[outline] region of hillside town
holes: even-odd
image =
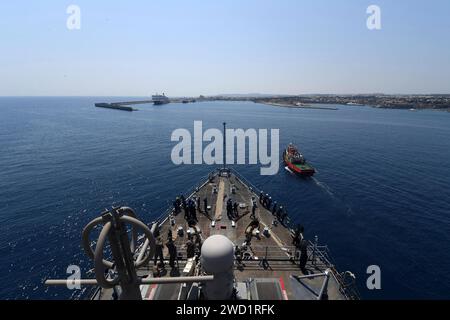
[[[450,111],[450,95],[389,95],[381,94],[359,95],[333,95],[317,94],[317,95],[273,96],[249,96],[238,95],[218,96],[206,98],[204,96],[203,99],[214,100],[239,101],[252,101],[256,103],[260,103],[274,105],[289,107],[306,107],[318,104],[340,105],[369,106],[378,108],[397,109],[430,109],[444,111]]]

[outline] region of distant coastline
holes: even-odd
[[[335,110],[338,108],[332,107],[325,107],[322,105],[337,105],[360,106],[366,106],[375,108],[396,109],[416,111],[421,110],[428,110],[445,111],[450,112],[450,95],[394,95],[375,94],[371,95],[309,95],[287,96],[272,96],[232,95],[221,96],[201,97],[199,101],[251,101],[257,103],[279,107],[305,109],[328,109]]]

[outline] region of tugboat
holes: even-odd
[[[310,177],[314,175],[316,171],[311,165],[307,163],[303,155],[300,153],[298,148],[294,144],[290,144],[286,149],[283,154],[283,159],[289,170],[294,173],[300,176],[305,177]]]

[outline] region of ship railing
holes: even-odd
[[[272,246],[250,245],[246,247],[241,247],[241,253],[242,257],[250,258],[258,260],[263,259],[284,261],[285,260],[298,260],[300,256],[300,252],[296,246]],[[318,265],[323,265],[330,268],[334,266],[328,255],[328,246],[315,246],[311,243],[308,247],[308,260]],[[177,246],[178,261],[182,261],[187,260],[187,251],[185,245]],[[166,253],[164,259],[168,261],[169,257]]]
[[[321,246],[325,248],[322,252],[321,259],[324,259],[324,261],[328,261],[330,267],[333,271],[333,276],[340,285],[340,291],[347,299],[352,300],[360,300],[361,296],[358,290],[356,283],[356,279],[354,277],[349,283],[345,276],[349,275],[353,276],[353,274],[348,272],[349,271],[339,273],[335,266],[333,262],[334,260],[331,255],[330,251],[327,246]]]
[[[315,243],[308,241],[308,263],[316,267],[324,270],[328,269],[332,269],[332,276],[339,285],[340,291],[348,300],[357,300],[361,298],[357,288],[355,279],[348,281],[348,272],[340,273],[338,272],[333,263],[328,246],[320,246]],[[285,261],[295,265],[299,264],[300,260],[300,251],[294,246],[285,246],[281,247],[277,246],[251,246],[251,249],[246,252],[252,251],[252,256],[245,257],[245,251],[241,260],[244,264],[248,261],[257,261],[261,264],[268,263],[268,267],[272,261],[281,262]],[[270,266],[273,270],[278,266]],[[285,266],[279,266],[278,267],[285,268]]]
[[[315,260],[319,259],[320,260],[325,264],[330,267],[334,267],[333,261],[331,257],[329,248],[325,245],[318,245],[317,243],[310,241],[308,241],[308,256],[311,260]]]
[[[298,248],[294,246],[259,246],[251,245],[247,250],[242,253],[243,260],[270,261],[283,261],[298,262],[300,259],[300,252]],[[318,253],[315,259],[315,263],[318,266],[322,265],[326,268],[328,265],[328,261],[319,259],[320,255]],[[309,258],[311,260],[312,258],[312,254]]]
[[[241,259],[248,261],[257,261],[257,262],[265,260],[270,261],[283,261],[298,262],[300,258],[300,251],[294,246],[285,246],[281,247],[277,246],[267,246],[251,245],[245,248],[241,247]],[[330,268],[332,266],[323,254],[323,250],[327,247],[318,247],[313,262],[313,256],[309,254],[309,261],[319,267]],[[177,261],[182,262],[187,261],[187,252],[186,248],[183,244],[182,246],[177,246]],[[168,262],[170,257],[166,251],[163,258],[164,262]],[[148,269],[152,263],[153,265],[153,260],[151,260]],[[309,252],[313,251],[311,246]]]
[[[250,259],[252,257],[257,260],[262,260],[260,259],[271,261],[287,261],[295,259],[296,253],[296,248],[292,246],[285,246],[281,247],[277,246],[258,246],[252,245],[242,254],[244,259],[246,258]]]
[[[243,258],[247,257],[248,258],[250,257],[257,258],[257,260],[264,259],[270,261],[298,261],[300,258],[300,253],[299,249],[295,246],[260,246],[250,245],[248,249],[242,252]],[[331,268],[333,266],[328,255],[328,246],[314,246],[311,242],[308,248],[308,260],[315,265],[319,266],[323,266],[327,268]]]
[[[330,253],[328,246],[319,246],[313,242],[309,241],[308,250],[310,254],[308,259],[319,259],[325,265],[332,270],[333,270],[332,274],[337,283],[339,283],[341,292],[347,299],[352,300],[360,300],[360,294],[357,288],[356,281],[353,277],[353,281],[350,282],[346,281],[345,276],[349,273],[347,272],[339,273],[335,266],[333,262],[334,261]]]
[[[236,266],[243,264],[247,268],[253,268],[257,262],[258,268],[265,265],[273,269],[282,268],[299,268],[300,260],[300,251],[294,246],[262,246],[252,245],[241,251],[241,255],[239,260],[235,257]],[[308,244],[308,263],[316,267],[324,270],[331,269],[333,277],[340,286],[341,293],[348,299],[359,299],[360,295],[354,282],[349,282],[344,279],[344,274],[340,274],[335,268],[329,255],[329,250],[327,246],[318,246],[311,242]],[[187,251],[185,246],[181,246],[177,248],[177,257],[176,261],[178,266],[182,267],[187,260]],[[98,288],[88,296],[99,298],[101,290]],[[140,268],[143,270],[151,271],[154,260],[152,260],[146,267]],[[165,254],[163,259],[167,265],[169,262],[169,255]],[[270,265],[271,262],[277,262],[277,265]]]

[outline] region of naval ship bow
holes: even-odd
[[[225,166],[212,172],[188,192],[174,199],[173,205],[159,218],[149,224],[140,221],[133,210],[127,207],[118,207],[107,210],[85,227],[82,234],[83,247],[88,257],[93,261],[95,278],[75,280],[47,280],[45,284],[63,286],[75,284],[91,288],[85,298],[96,300],[331,300],[344,300],[359,299],[354,276],[350,271],[340,273],[332,262],[327,246],[320,245],[316,236],[312,241],[305,238],[303,227],[292,223],[288,215],[265,194],[236,171]],[[96,228],[102,229],[97,240],[93,242],[91,233]],[[104,256],[104,251],[110,252],[108,261]]]

